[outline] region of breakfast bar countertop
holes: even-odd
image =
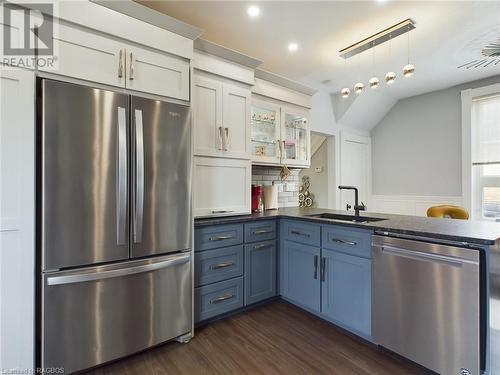
[[[500,223],[492,222],[433,218],[414,216],[361,212],[360,217],[380,218],[384,220],[369,222],[354,222],[315,217],[314,215],[326,213],[340,215],[354,215],[350,212],[338,210],[315,208],[300,208],[283,208],[245,215],[211,217],[195,219],[195,227],[211,225],[235,223],[258,220],[282,218],[288,218],[311,221],[323,224],[331,224],[370,229],[376,232],[382,232],[439,239],[443,240],[463,242],[481,245],[495,245],[500,246]]]

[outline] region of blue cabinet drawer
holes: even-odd
[[[351,255],[363,257],[367,258],[371,258],[371,240],[372,232],[356,228],[348,229],[344,227],[324,225],[322,229],[322,247],[328,249],[339,251]]]
[[[321,236],[321,227],[319,224],[296,220],[284,220],[281,225],[281,231],[282,239],[318,247],[320,246]]]
[[[245,242],[248,243],[260,241],[271,240],[276,238],[276,220],[259,220],[258,221],[246,224],[245,225]]]
[[[207,319],[233,310],[242,307],[244,299],[243,288],[243,277],[223,281],[213,284],[196,288],[195,289],[195,322],[199,322]]]
[[[231,224],[229,225],[220,225],[198,228],[195,231],[195,251],[200,251],[217,248],[228,246],[238,245],[243,243],[243,224]]]
[[[195,287],[217,282],[240,276],[242,276],[244,267],[243,268],[244,256],[243,245],[234,246],[200,252],[195,254]]]

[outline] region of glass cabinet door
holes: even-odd
[[[280,163],[280,146],[279,142],[280,128],[280,110],[278,106],[274,106],[269,103],[254,101],[252,105],[251,116],[251,138],[252,160],[267,163]]]
[[[290,165],[309,165],[309,129],[307,116],[299,110],[294,110],[283,107],[281,116],[282,124],[281,130],[282,132],[281,141],[282,163]]]

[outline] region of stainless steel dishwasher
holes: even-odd
[[[480,251],[473,249],[452,245],[374,235],[372,240],[373,252],[373,335],[376,343],[421,365],[442,375],[479,375],[481,370],[481,350]]]

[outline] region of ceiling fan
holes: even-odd
[[[471,61],[459,66],[458,68],[464,68],[468,69],[473,68],[483,68],[488,66],[492,64],[496,65],[500,63],[500,38],[497,41],[486,45],[481,52],[481,58]]]

